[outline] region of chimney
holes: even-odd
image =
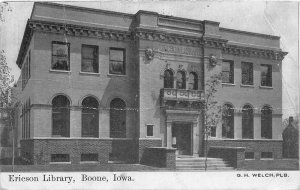
[[[292,116],[290,116],[289,119],[289,125],[293,125],[292,124],[294,120]]]

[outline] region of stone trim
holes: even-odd
[[[267,59],[277,60],[282,61],[285,55],[289,54],[280,50],[263,49],[257,48],[240,46],[236,45],[231,45],[227,44],[226,47],[222,48],[222,53],[226,54],[230,54],[235,56],[252,57]]]

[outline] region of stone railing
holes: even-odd
[[[165,88],[161,89],[161,97],[165,99],[174,100],[181,100],[194,101],[201,100],[204,98],[204,94],[202,90],[195,90],[177,89],[168,88]]]
[[[146,148],[143,155],[141,160],[141,164],[157,167],[166,168],[174,170],[176,169],[176,157],[175,153],[176,149],[172,148],[162,147],[148,147],[150,148]]]
[[[229,162],[232,167],[237,168],[241,168],[241,166],[243,162],[245,159],[244,155],[245,153],[245,147],[233,147],[215,146],[211,146],[210,148],[209,146],[208,157],[221,158],[222,158],[226,161]]]

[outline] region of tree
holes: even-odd
[[[215,93],[216,93],[221,82],[222,74],[223,73],[218,73],[220,74],[214,74],[207,80],[205,84],[206,88],[205,95],[205,101],[203,106],[204,112],[204,139],[205,145],[204,149],[205,163],[205,170],[207,170],[207,166],[208,148],[208,138],[209,134],[211,134],[212,130],[217,126],[221,119],[221,114],[222,108],[215,99]]]
[[[15,136],[14,132],[14,128],[13,124],[14,120],[14,111],[13,104],[12,87],[14,82],[14,78],[12,74],[11,73],[11,68],[8,67],[8,64],[6,59],[5,52],[4,50],[0,50],[0,108],[1,120],[5,127],[3,133],[5,133],[1,135],[1,143],[6,144],[8,144],[8,140],[10,131],[12,131],[12,158],[13,172],[14,170],[14,140],[15,142],[14,136]],[[4,2],[0,3],[0,23],[1,23],[5,22],[5,16],[4,16],[6,11],[12,11],[11,7],[9,6],[7,2]]]
[[[299,130],[299,116],[298,116],[294,117],[294,119],[293,126],[297,129]],[[282,125],[283,129],[281,130],[283,130],[288,126],[289,122],[289,118],[285,118],[283,121]]]

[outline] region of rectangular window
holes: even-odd
[[[98,154],[81,154],[81,161],[98,161]]]
[[[210,129],[210,136],[212,137],[216,137],[216,126],[211,126]]]
[[[245,159],[254,159],[254,152],[245,152]]]
[[[227,61],[223,61],[222,68],[222,82],[225,83],[229,83],[233,84],[234,82],[234,65],[233,61],[231,61],[225,60]]]
[[[148,124],[147,126],[146,124],[147,130],[147,136],[153,136],[153,125]]]
[[[69,154],[51,154],[51,162],[69,162],[70,161]]]
[[[99,72],[98,61],[98,46],[86,45],[82,45],[82,54],[81,71],[84,72],[88,72],[97,73]]]
[[[52,42],[52,58],[51,69],[56,70],[61,70],[68,71],[70,70],[70,66],[69,62],[70,58],[70,43],[60,42]]]
[[[261,86],[267,86],[271,87],[272,85],[272,65],[270,65],[262,64],[261,67]]]
[[[114,74],[125,75],[125,49],[111,48],[110,47],[109,58],[109,72],[110,74]]]
[[[24,89],[30,77],[30,50],[27,57],[26,57],[21,70],[22,84],[22,90]]]
[[[261,159],[272,159],[273,157],[273,153],[271,152],[261,152]]]
[[[246,62],[242,62],[242,84],[247,85],[253,85],[253,63]]]

